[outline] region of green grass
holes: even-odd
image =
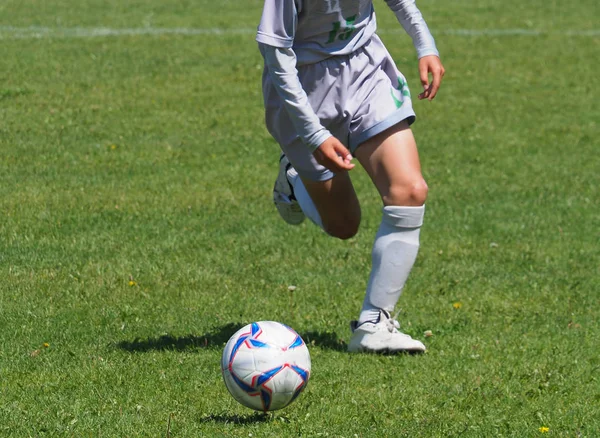
[[[595,83],[598,48],[597,3],[587,0],[567,8],[556,2],[490,2],[421,0],[419,4],[437,39],[448,72],[441,93],[434,103],[415,102],[418,120],[414,127],[430,192],[420,255],[400,303],[404,330],[418,338],[431,329],[426,355],[390,357],[345,354],[349,321],[359,311],[369,270],[372,239],[380,219],[380,202],[362,169],[352,171],[365,216],[360,234],[348,242],[334,241],[309,223],[297,228],[284,225],[269,201],[279,149],[264,129],[260,87],[261,61],[251,31],[260,19],[261,1],[170,1],[57,0],[41,2],[9,0],[0,5],[0,395],[0,435],[8,437],[235,436],[239,437],[536,436],[594,437],[600,435],[599,212],[598,144],[600,112]],[[296,328],[310,345],[314,371],[308,389],[290,408],[267,417],[253,413],[232,400],[221,381],[219,358],[226,339],[241,325],[260,319],[280,320]],[[413,48],[381,1],[376,2],[382,36],[415,92],[419,85]],[[242,28],[234,34],[76,36],[69,29],[111,28]],[[539,35],[456,35],[455,29],[534,29]]]

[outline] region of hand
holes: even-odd
[[[420,77],[424,90],[418,97],[420,99],[427,99],[431,101],[436,95],[441,84],[442,79],[445,73],[445,70],[439,57],[434,55],[430,55],[419,59],[419,69]],[[432,78],[431,84],[429,81],[429,75],[431,72]]]
[[[347,149],[338,139],[333,136],[331,136],[322,143],[313,153],[314,156],[317,162],[335,173],[352,170],[355,165],[350,161],[354,158]]]

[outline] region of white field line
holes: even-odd
[[[0,25],[0,39],[37,39],[60,38],[85,38],[104,37],[137,36],[184,35],[188,36],[205,35],[217,36],[236,35],[255,35],[256,28],[236,28],[232,29],[218,28],[183,28],[179,27],[171,28],[149,27],[126,28],[88,27],[58,28],[33,26],[27,27],[5,26]],[[550,30],[522,29],[516,28],[514,29],[451,29],[433,30],[434,35],[443,35],[473,37],[541,36],[547,35],[590,37],[600,37],[600,29],[580,30]],[[378,33],[387,34],[402,33],[403,29],[396,29],[392,30],[380,29]]]

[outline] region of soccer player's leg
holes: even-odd
[[[280,213],[288,223],[293,223],[286,219],[292,214],[283,214],[283,210],[291,210],[293,204],[286,204],[286,199],[290,199],[292,203],[296,203],[301,209],[302,218],[306,216],[330,235],[342,239],[350,238],[357,233],[360,222],[360,206],[353,186],[347,171],[335,174],[318,163],[310,151],[299,139],[287,145],[282,147],[284,154],[280,161],[280,171],[275,185],[274,194],[275,203]],[[286,190],[284,196],[279,195]]]
[[[350,178],[347,172],[337,173],[332,179],[324,181],[316,181],[298,178],[296,186],[296,192],[307,205],[310,201],[314,206],[319,219],[313,221],[322,227],[325,232],[334,237],[341,239],[348,239],[354,236],[358,231],[361,218],[361,212],[359,202]]]
[[[424,344],[399,331],[399,325],[391,315],[400,297],[403,288],[417,256],[419,245],[419,236],[424,214],[424,205],[427,195],[427,186],[422,176],[416,143],[406,120],[371,138],[357,148],[354,154],[368,173],[379,192],[384,204],[381,223],[375,238],[372,253],[372,269],[362,310],[359,319],[353,326],[353,335],[349,345],[349,351],[403,351],[420,352],[425,350]]]

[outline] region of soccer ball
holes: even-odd
[[[234,398],[244,406],[264,412],[281,409],[293,402],[307,385],[310,376],[311,364],[308,350],[302,338],[291,328],[278,322],[270,321],[263,321],[250,324],[237,331],[229,340],[223,352],[221,364],[223,377],[227,388]]]

